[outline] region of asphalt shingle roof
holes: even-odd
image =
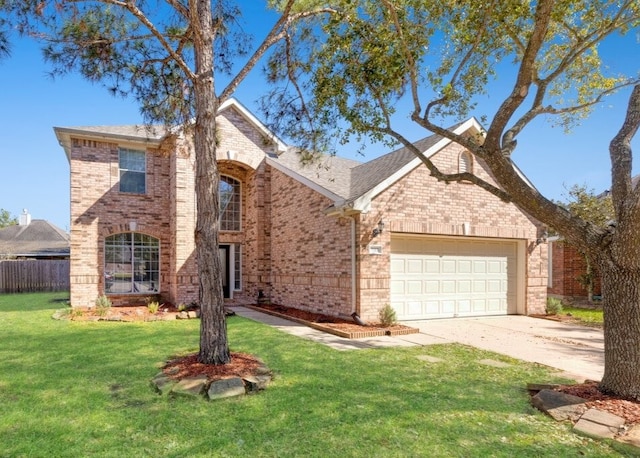
[[[403,147],[365,163],[336,156],[320,155],[318,160],[310,164],[302,164],[299,151],[291,148],[273,160],[277,163],[295,173],[309,180],[345,200],[354,199],[361,196],[392,175],[417,157],[407,148]],[[443,138],[438,135],[433,135],[413,143],[420,151],[425,152]]]
[[[45,220],[37,219],[33,219],[29,225],[13,225],[0,229],[0,255],[19,256],[52,256],[69,255],[70,251],[70,238],[68,234],[59,228]]]

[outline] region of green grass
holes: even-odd
[[[599,326],[603,326],[603,310],[596,310],[563,306],[563,314],[569,314],[584,324],[588,325]]]
[[[277,376],[267,390],[255,395],[213,402],[166,398],[153,393],[149,382],[163,362],[172,355],[197,350],[199,321],[193,320],[142,323],[76,322],[51,320],[52,313],[63,306],[64,297],[57,294],[0,295],[0,456],[23,457],[388,457],[604,457],[620,455],[604,443],[574,435],[567,424],[555,422],[530,406],[525,383],[559,380],[545,368],[458,345],[339,352],[314,342],[300,339],[240,317],[231,317],[228,324],[232,350],[252,353],[261,357]],[[496,368],[477,363],[487,357],[511,363],[509,368]],[[445,362],[429,363],[417,358],[423,354],[442,358]]]

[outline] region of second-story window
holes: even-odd
[[[122,148],[119,151],[120,186],[119,187],[120,192],[141,194],[145,194],[146,190],[146,155],[144,151],[140,151]]]
[[[220,230],[225,231],[241,231],[241,209],[240,182],[228,176],[220,176],[219,192],[220,212]]]

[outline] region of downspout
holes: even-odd
[[[354,216],[350,216],[351,224],[351,258],[352,270],[351,274],[352,292],[352,314],[357,314],[356,306],[357,308],[357,280],[356,276],[357,272],[357,266],[356,235],[356,222]]]
[[[349,215],[349,219],[351,220],[351,254],[352,268],[351,277],[352,299],[351,297],[352,305],[352,310],[351,317],[356,323],[362,326],[367,326],[367,323],[361,319],[357,312],[357,244],[356,221],[354,215]]]

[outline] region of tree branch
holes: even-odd
[[[625,217],[625,213],[629,210],[631,206],[636,207],[637,203],[640,199],[640,189],[633,190],[631,181],[632,163],[632,158],[631,141],[637,132],[640,125],[640,83],[634,87],[629,100],[625,119],[619,131],[610,144],[610,155],[612,166],[612,197],[616,214],[616,221],[622,221]]]

